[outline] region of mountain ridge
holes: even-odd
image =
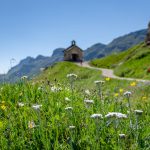
[[[91,64],[100,68],[109,68],[114,69],[115,76],[116,75],[120,77],[137,78],[146,79],[150,79],[150,62],[149,64],[150,56],[150,46],[147,46],[144,41],[143,43],[136,45],[129,49],[125,51],[121,52],[117,54],[112,54],[104,58],[100,59],[96,59],[91,61]]]
[[[10,69],[7,74],[3,75],[0,75],[0,82],[6,81],[13,82],[17,81],[18,80],[23,76],[25,75],[30,77],[31,78],[36,75],[40,73],[40,68],[45,68],[52,65],[56,62],[62,61],[63,59],[63,54],[64,48],[58,48],[54,50],[51,56],[47,56],[39,55],[35,58],[29,56],[24,59],[20,61],[20,63]],[[93,45],[85,50],[84,51],[84,59],[85,61],[93,59],[98,58],[104,57],[112,53],[115,53],[129,49],[131,47],[144,41],[147,31],[147,29],[144,29],[129,33],[114,39],[113,41],[106,45],[101,43],[97,43]]]

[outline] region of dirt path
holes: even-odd
[[[79,63],[76,64],[83,67],[86,67],[92,69],[98,70],[102,71],[102,75],[105,77],[106,77],[122,80],[137,81],[141,82],[150,83],[150,80],[137,79],[133,78],[129,78],[119,77],[115,75],[113,70],[111,69],[107,69],[94,67],[90,66],[88,62],[83,62],[82,65]]]

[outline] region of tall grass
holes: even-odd
[[[85,81],[86,89],[90,89],[88,95],[83,88],[80,92],[77,85],[78,79],[82,82],[85,79],[80,79],[79,73],[77,79],[74,84],[73,94],[70,88],[69,81],[65,75],[63,79],[62,77],[63,82],[40,82],[36,81],[32,82],[24,81],[14,85],[5,84],[1,86],[0,93],[0,149],[54,149],[95,149],[99,150],[114,149],[149,149],[150,131],[149,127],[150,113],[149,93],[150,89],[149,86],[140,83],[132,84],[135,86],[131,86],[129,82],[112,80],[106,81],[101,88],[101,96],[99,95],[97,87],[93,81],[92,89],[88,88],[88,85]],[[106,115],[110,112],[117,112],[128,115],[126,119],[114,117],[107,118]],[[132,93],[130,99],[131,105],[129,108],[129,100],[122,94],[129,89]],[[138,118],[138,122],[137,121],[137,117],[134,111],[136,108],[144,111]],[[84,101],[86,99],[93,100],[94,103],[87,106]],[[91,114],[101,114],[103,118],[91,118]],[[40,107],[33,108],[33,105],[40,105]],[[132,121],[132,127],[130,124],[130,118]],[[122,137],[118,134],[126,134]],[[137,129],[137,122],[139,127]]]

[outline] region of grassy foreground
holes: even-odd
[[[117,54],[113,54],[104,58],[100,59],[96,59],[91,61],[91,64],[98,67],[105,68],[110,68],[114,69],[115,74],[122,77],[132,77],[137,78],[150,79],[150,72],[148,72],[148,69],[150,69],[150,47],[146,46],[142,42],[142,44],[135,46],[128,50]]]
[[[123,149],[149,149],[150,147],[149,140],[150,142],[150,121],[150,86],[142,83],[119,81],[107,78],[106,79],[101,77],[99,72],[79,67],[71,63],[65,62],[55,65],[44,72],[38,77],[32,81],[28,81],[25,79],[16,84],[10,85],[7,84],[1,85],[0,94],[1,101],[0,102],[0,149],[28,149],[26,150],[35,149],[65,149],[63,150],[78,149],[110,150]],[[73,75],[66,77],[68,73],[73,73],[77,74],[77,78]],[[118,112],[123,114],[113,113],[111,116],[108,112]],[[95,80],[102,80],[106,82],[98,82],[94,83]],[[143,110],[143,113],[134,110]],[[130,91],[130,93],[122,94],[127,91]],[[94,100],[92,101],[84,101],[86,100]]]

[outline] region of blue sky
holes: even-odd
[[[55,48],[62,47],[67,47],[70,45],[70,41],[74,39],[81,48],[85,49],[94,44],[99,42],[106,44],[110,42],[115,38],[122,35],[138,30],[142,29],[147,28],[147,25],[150,20],[150,13],[149,8],[150,4],[150,0],[0,0],[0,73],[6,72],[10,67],[10,61],[13,57],[17,61],[12,64],[18,63],[22,59],[28,56],[32,56],[35,57],[40,54],[47,56],[50,56]]]

